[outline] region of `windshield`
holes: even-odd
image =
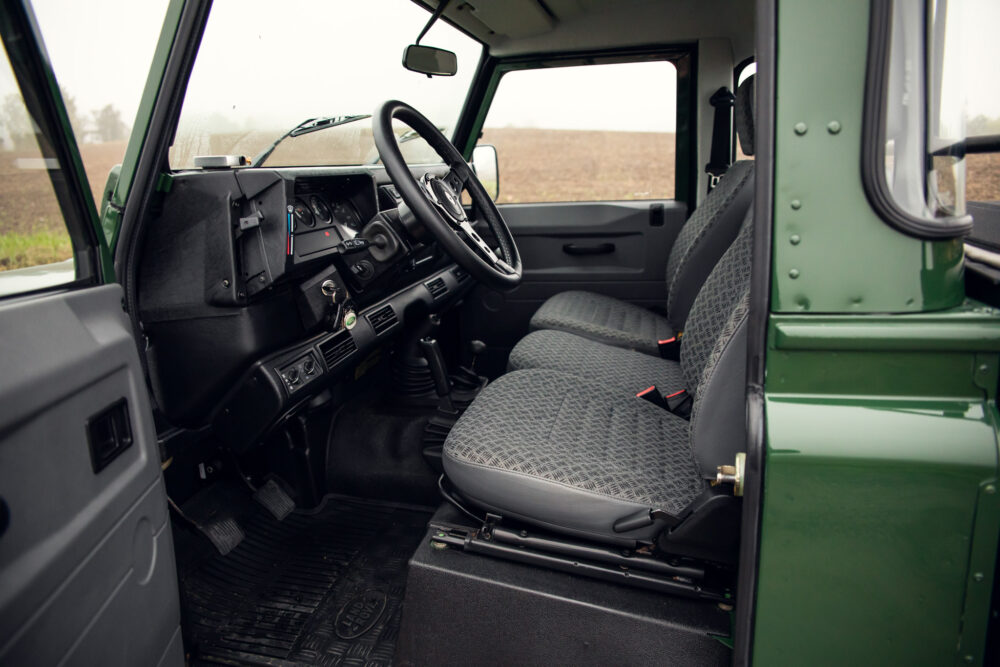
[[[306,119],[371,114],[378,104],[388,99],[400,99],[416,107],[450,137],[483,49],[481,44],[443,21],[438,21],[420,42],[456,52],[459,72],[453,77],[429,77],[405,69],[400,62],[404,48],[414,40],[431,15],[410,0],[369,0],[359,3],[300,0],[278,3],[255,0],[216,0],[196,59],[169,159],[173,169],[193,168],[196,155],[242,155],[251,160]],[[378,162],[369,118],[284,138],[266,159],[265,166],[357,165]],[[411,163],[441,161],[422,139],[402,142],[403,156]],[[403,137],[411,128],[398,123],[395,133]]]

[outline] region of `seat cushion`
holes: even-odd
[[[672,337],[674,332],[666,318],[641,307],[610,297],[594,293],[581,291],[568,291],[557,294],[546,301],[530,320],[530,327],[533,331],[546,329],[565,331],[613,346],[631,349],[650,354],[658,354],[657,341]]]
[[[513,349],[508,360],[508,371],[539,368],[559,371],[594,381],[603,386],[619,388],[626,394],[634,394],[654,384],[660,393],[668,394],[686,387],[679,363],[635,351],[610,346],[563,331],[542,330],[531,333],[522,339]]]
[[[575,376],[544,369],[511,372],[486,387],[451,430],[444,445],[444,468],[448,477],[465,498],[484,508],[557,530],[617,543],[650,539],[666,525],[662,522],[619,534],[612,529],[617,520],[656,508],[677,518],[706,487],[688,446],[688,422],[647,402]]]

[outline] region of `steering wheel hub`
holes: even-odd
[[[421,181],[428,196],[431,200],[446,217],[450,221],[457,225],[466,220],[466,215],[459,195],[450,185],[440,178],[428,173],[422,177]]]

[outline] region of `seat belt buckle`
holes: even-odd
[[[643,399],[661,408],[669,410],[669,406],[667,401],[661,393],[657,389],[655,385],[653,385],[635,394],[637,398]]]
[[[678,334],[670,338],[657,341],[658,350],[661,358],[675,361],[679,361],[680,348],[682,333]]]
[[[689,421],[693,406],[693,397],[685,388],[662,398],[666,404],[666,409],[673,414]]]

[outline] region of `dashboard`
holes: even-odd
[[[398,212],[401,200],[382,168],[335,168],[207,169],[175,174],[157,209],[158,217],[148,225],[139,272],[139,313],[152,392],[160,411],[171,423],[191,429],[208,424],[236,450],[250,445],[269,425],[362,361],[370,352],[404,330],[407,323],[446,308],[474,283],[432,240],[403,225]]]

